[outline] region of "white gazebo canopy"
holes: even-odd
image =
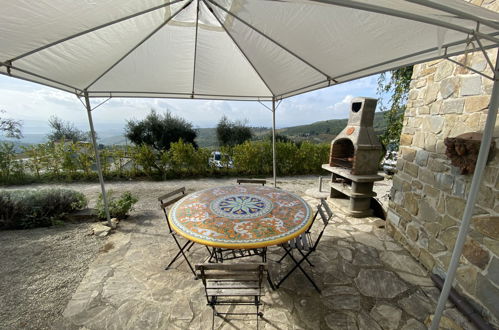
[[[498,71],[485,51],[499,46],[499,14],[459,0],[203,0],[22,0],[16,1],[0,0],[0,74],[40,83],[84,97],[91,129],[93,133],[90,97],[156,97],[272,101],[274,135],[276,101],[298,94],[397,68],[474,51],[482,51],[493,71],[494,84],[481,147],[459,234],[432,326],[437,328],[458,265],[484,169],[496,119],[499,97]],[[105,205],[107,204],[97,148],[96,157]],[[274,183],[276,176],[274,147]]]
[[[0,73],[40,83],[83,96],[87,90],[89,97],[155,97],[254,100],[280,99],[400,67],[456,54],[479,47],[478,42],[470,43],[471,39],[479,39],[485,49],[499,44],[499,23],[497,13],[456,0],[416,0],[412,1],[390,0],[271,1],[215,0],[88,0],[82,1],[40,0],[36,1],[2,1],[0,16]]]

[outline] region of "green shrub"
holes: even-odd
[[[43,189],[39,190],[24,190],[0,191],[0,229],[21,229],[50,226],[62,220],[64,214],[86,207],[87,201],[85,197],[82,193],[67,189]]]
[[[123,192],[119,198],[117,198],[114,191],[110,190],[106,193],[108,203],[109,211],[111,218],[124,219],[128,217],[128,213],[134,209],[133,206],[138,200],[135,196],[130,193],[129,191]],[[106,219],[106,214],[102,198],[102,194],[99,194],[96,209],[97,207],[97,214],[100,219]]]
[[[162,179],[201,176],[241,175],[246,176],[265,176],[272,175],[272,146],[270,141],[250,141],[231,147],[220,148],[226,164],[231,158],[234,163],[234,168],[210,168],[208,160],[212,151],[205,148],[196,148],[191,144],[180,140],[170,144],[170,150],[159,151],[148,145],[106,148],[100,151],[103,174],[107,180],[130,178]],[[50,143],[24,148],[24,156],[16,155],[12,145],[0,143],[0,184],[23,184],[35,182],[50,182],[97,181],[94,152],[90,144],[67,142],[65,143]],[[330,145],[305,142],[298,145],[288,141],[276,141],[277,176],[305,174],[317,174],[322,172],[321,165],[328,162]]]

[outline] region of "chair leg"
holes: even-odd
[[[256,314],[257,330],[259,329],[259,321],[260,315],[259,310],[259,306],[257,303],[256,308],[257,312]]]
[[[215,309],[212,305],[212,330],[214,330],[215,314],[216,314]]]
[[[308,259],[305,255],[301,250],[298,250],[300,254],[301,254],[304,259],[305,257],[305,261],[307,261],[307,262],[311,267],[315,267]]]
[[[216,264],[217,260],[216,255],[216,251],[214,247],[211,251],[207,246],[209,252],[210,258],[209,256],[208,262],[211,263],[215,262]],[[212,260],[215,259],[215,261]]]
[[[184,246],[181,247],[179,251],[166,267],[165,270],[168,270],[173,263],[179,258],[182,253],[182,250],[186,248],[189,243],[193,243],[191,241],[187,241],[184,245]]]
[[[276,262],[279,263],[287,256],[287,255],[291,253],[291,249],[288,250],[288,249],[283,246],[281,247],[287,252]]]
[[[271,278],[270,274],[271,273],[267,271],[267,280],[270,286],[273,291],[277,289],[276,288]]]
[[[175,257],[171,259],[170,263],[165,267],[165,270],[168,270],[172,264],[176,261],[181,254],[180,250],[175,256]],[[184,246],[185,248],[185,245]]]
[[[184,252],[184,248],[182,247],[181,246],[177,239],[175,235],[173,237],[180,251],[187,263],[189,267],[195,278],[196,279],[197,279],[197,275],[194,269],[188,259]],[[194,246],[194,242],[190,241],[187,242],[191,244],[192,245],[188,248],[192,247],[193,244]],[[184,247],[186,246],[185,244]]]
[[[268,262],[267,261],[267,249],[265,246],[262,250],[262,254],[261,255],[263,264],[264,263]]]
[[[292,259],[295,263],[295,266],[279,281],[276,285],[277,288],[287,279],[292,272],[299,268],[306,277],[318,292],[321,293],[320,289],[314,281],[305,271],[301,266],[300,264],[309,256],[312,251],[311,251],[306,254],[304,258],[303,258],[299,261],[296,260],[292,254],[289,254]]]

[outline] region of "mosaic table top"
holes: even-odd
[[[300,197],[288,192],[270,187],[246,185],[237,185],[212,188],[196,192],[187,196],[178,202],[171,208],[169,216],[171,226],[176,232],[190,240],[206,245],[230,248],[254,248],[275,245],[285,242],[305,231],[311,223],[312,213],[308,204]]]

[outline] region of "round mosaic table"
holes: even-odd
[[[170,210],[169,219],[172,228],[178,233],[191,241],[210,246],[225,248],[244,249],[264,247],[283,243],[297,236],[303,232],[310,226],[312,218],[311,208],[301,197],[285,191],[263,186],[247,186],[237,185],[212,188],[196,192],[187,196],[176,203]]]

